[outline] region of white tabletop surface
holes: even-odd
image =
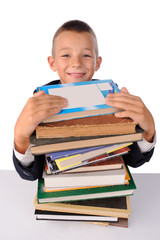
[[[129,219],[129,227],[125,228],[110,226],[106,227],[87,223],[77,222],[65,222],[43,221],[35,221],[33,201],[37,190],[37,181],[32,182],[21,179],[15,171],[0,170],[0,192],[1,190],[0,203],[1,212],[0,219],[0,239],[5,240],[23,240],[28,239],[49,240],[53,239],[60,240],[65,239],[84,240],[88,239],[95,240],[111,239],[148,240],[160,240],[160,174],[133,174],[133,175],[137,188],[134,193],[134,195],[130,197],[131,203],[131,216]]]

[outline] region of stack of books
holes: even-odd
[[[38,179],[38,188],[36,197],[34,202],[35,206],[35,215],[37,220],[44,220],[83,221],[107,225],[111,225],[128,227],[128,219],[131,213],[129,196],[132,195],[136,187],[129,169],[125,164],[122,156],[130,151],[129,146],[135,141],[141,140],[142,136],[142,132],[131,119],[121,119],[114,117],[113,113],[121,110],[110,107],[105,104],[105,98],[108,93],[120,92],[117,86],[112,80],[95,81],[80,83],[54,85],[38,88],[38,90],[44,90],[48,94],[58,95],[69,99],[69,105],[58,114],[47,119],[38,126],[35,132],[31,137],[31,149],[33,154],[45,154],[46,161],[42,179]]]

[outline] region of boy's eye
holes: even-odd
[[[84,54],[83,57],[92,57],[88,54]]]
[[[62,57],[69,57],[71,55],[67,54],[63,54]]]

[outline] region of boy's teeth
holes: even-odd
[[[69,75],[77,77],[80,77],[84,75],[83,73],[70,73]]]

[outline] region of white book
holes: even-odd
[[[68,188],[94,186],[113,185],[120,185],[125,183],[125,178],[126,172],[124,168],[124,166],[122,169],[118,169],[101,171],[80,173],[58,174],[60,175],[47,175],[45,171],[43,173],[44,183],[46,188],[51,188],[53,187],[58,189],[59,188],[64,187]]]
[[[40,211],[36,210],[35,213],[36,219],[39,220],[51,220],[60,221],[58,220],[65,221],[90,221],[107,222],[116,222],[118,221],[118,217],[104,216],[96,216],[79,214],[67,213],[52,212]]]

